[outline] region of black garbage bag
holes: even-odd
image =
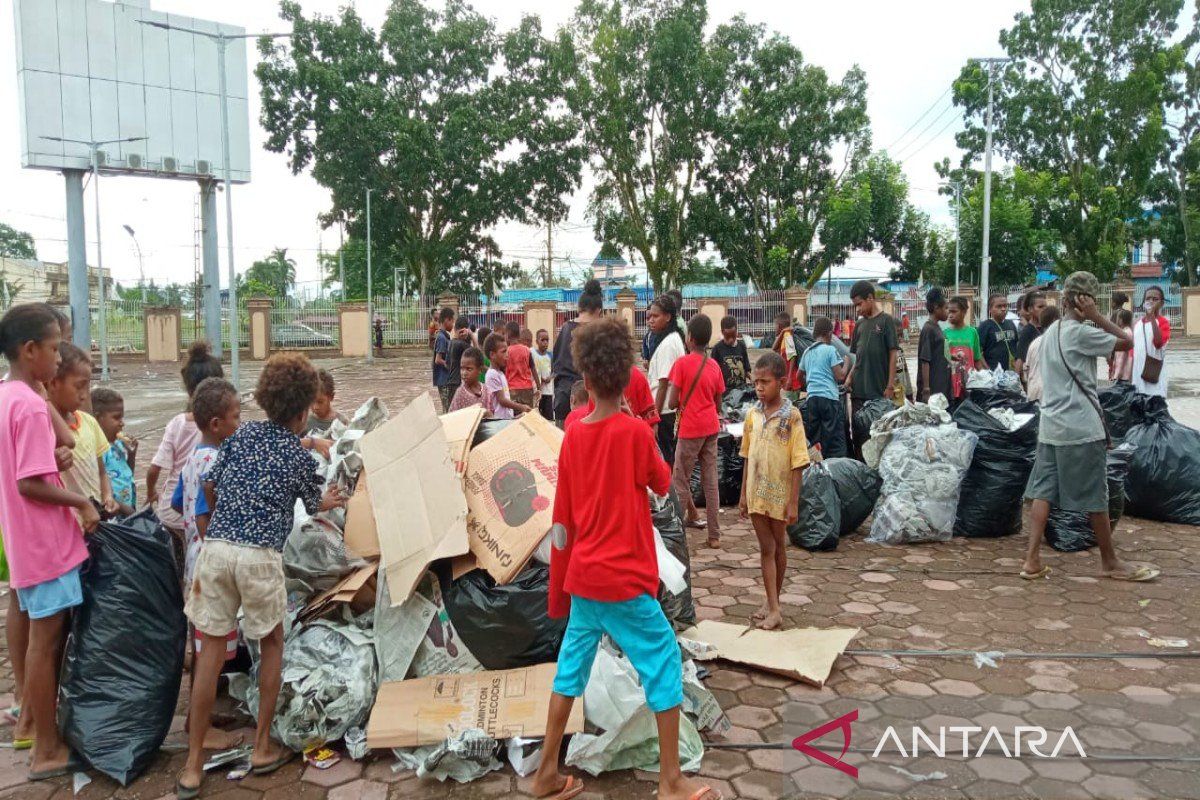
[[[728,420],[739,421],[743,419],[743,407],[748,403],[753,403],[758,399],[752,385],[732,388],[727,390],[721,400],[721,412],[723,417]]]
[[[804,352],[816,343],[815,339],[810,328],[799,325],[794,325],[792,330],[795,352],[799,355],[803,355]]]
[[[556,661],[566,626],[567,618],[551,619],[548,614],[549,566],[532,561],[511,583],[499,586],[485,570],[477,569],[451,581],[448,569],[438,570],[444,604],[452,623],[469,651],[489,670],[511,669]]]
[[[744,459],[740,456],[741,438],[724,432],[718,434],[717,464],[719,501],[721,506],[735,506],[739,503],[744,467]],[[694,504],[698,507],[706,507],[700,475],[700,467],[698,462],[691,477],[690,485]]]
[[[1098,391],[1098,397],[1103,410],[1111,437],[1115,441],[1123,439],[1131,426],[1135,424],[1133,405],[1137,393],[1131,383],[1115,383],[1110,386]]]
[[[975,433],[979,438],[968,470],[963,479],[954,527],[954,535],[976,538],[992,538],[1017,534],[1022,528],[1022,498],[1036,455],[1038,424],[1037,416],[1015,431],[1011,431],[971,400],[966,400],[954,411],[953,418],[960,429]],[[1036,405],[1022,401],[1032,411],[1036,411]]]
[[[997,388],[976,388],[968,390],[968,400],[985,411],[995,408],[1011,408],[1018,413],[1029,413],[1018,409],[1028,409],[1032,404],[1022,394]]]
[[[1045,540],[1054,549],[1065,552],[1074,552],[1089,549],[1097,543],[1087,513],[1067,511],[1052,506],[1045,530]],[[1107,452],[1106,461],[1106,475],[1109,499],[1109,519],[1114,528],[1123,516],[1125,505],[1125,494],[1127,479],[1133,457],[1136,453],[1136,447],[1127,442]]]
[[[841,527],[841,506],[833,477],[824,462],[818,462],[805,471],[802,484],[797,523],[788,527],[788,537],[793,544],[810,551],[826,551],[837,549]]]
[[[652,524],[659,532],[666,548],[685,568],[685,579],[687,587],[683,593],[676,595],[669,592],[660,583],[658,595],[659,602],[668,619],[679,629],[687,628],[695,624],[696,618],[691,588],[690,560],[685,528],[682,519],[682,508],[673,490],[667,496],[660,498],[652,496],[651,501]]]
[[[480,424],[476,430],[472,443],[472,448],[493,437],[513,422],[513,420],[503,419],[485,419]]]
[[[866,402],[853,416],[852,424],[855,441],[867,441],[870,437],[870,430],[875,421],[880,419],[897,408],[893,402],[884,398],[880,398]]]
[[[1126,432],[1125,441],[1136,446],[1126,483],[1126,512],[1132,515],[1165,522],[1200,525],[1200,432],[1175,421],[1168,412],[1165,399],[1158,397],[1137,396],[1133,406],[1136,423]]]
[[[92,767],[126,786],[142,773],[155,758],[172,725],[181,682],[187,630],[181,586],[176,574],[171,536],[148,509],[122,522],[103,522],[88,540],[89,558],[81,573],[83,601],[74,611],[65,653],[59,701],[59,723],[65,743]]]
[[[883,481],[878,471],[855,459],[849,458],[830,458],[821,462],[832,478],[839,503],[840,513],[839,534],[844,536],[858,529],[872,512],[879,498]]]

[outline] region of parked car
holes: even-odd
[[[322,348],[331,348],[335,346],[334,339],[330,336],[301,323],[286,323],[271,326],[271,332],[272,346],[278,348],[301,348],[305,347]]]

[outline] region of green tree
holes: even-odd
[[[1167,103],[1166,127],[1171,136],[1170,145],[1163,155],[1160,171],[1154,182],[1152,193],[1158,214],[1153,233],[1163,244],[1162,259],[1168,263],[1179,261],[1181,269],[1181,278],[1191,285],[1200,285],[1200,128],[1200,1],[1197,1],[1191,25],[1172,52],[1179,62],[1173,71]]]
[[[712,156],[701,172],[706,194],[696,202],[697,226],[724,256],[732,272],[764,288],[781,288],[821,272],[828,264],[844,261],[846,239],[829,230],[831,199],[845,178],[859,169],[869,154],[870,134],[865,75],[854,66],[839,81],[830,79],[822,68],[805,62],[802,53],[787,40],[738,18],[714,32],[713,45],[731,53],[731,73],[712,144]]]
[[[717,110],[726,82],[725,54],[705,38],[706,0],[582,0],[572,25],[578,67],[566,94],[569,106],[580,122],[596,180],[589,206],[598,239],[639,253],[657,290],[676,284],[686,256],[696,251],[695,227],[688,223],[700,170],[715,125]]]
[[[1139,216],[1156,165],[1160,163],[1168,141],[1163,108],[1170,93],[1171,47],[1183,0],[1033,0],[1031,12],[1016,14],[1014,25],[1000,34],[1000,43],[1012,63],[995,71],[995,143],[997,151],[1029,173],[1038,198],[1035,211],[1046,224],[1058,232],[1061,248],[1057,261],[1061,273],[1087,268],[1107,281],[1125,258],[1128,235],[1126,220]],[[967,128],[957,136],[967,165],[983,150],[988,76],[985,65],[967,63],[953,85],[955,103],[963,108]]]
[[[268,257],[254,261],[244,274],[246,296],[257,294],[282,299],[287,298],[296,281],[296,261],[288,257],[286,248],[275,248]],[[243,290],[239,289],[239,295]]]
[[[29,233],[18,230],[4,223],[0,223],[0,257],[27,259],[35,260],[37,258],[35,244],[33,238]]]
[[[256,72],[262,87],[262,124],[269,133],[267,150],[287,153],[294,173],[311,167],[313,177],[331,192],[333,205],[323,221],[347,220],[350,235],[365,239],[365,190],[372,189],[373,254],[381,264],[403,266],[428,297],[442,272],[465,259],[483,231],[503,220],[531,221],[564,219],[567,209],[564,197],[579,184],[582,156],[576,121],[559,107],[573,58],[568,38],[546,39],[535,17],[524,17],[518,27],[504,33],[460,0],[448,0],[436,10],[417,0],[394,0],[379,31],[370,30],[350,4],[336,17],[303,15],[299,3],[289,0],[281,4],[281,15],[293,30],[288,48],[260,42],[262,58]]]

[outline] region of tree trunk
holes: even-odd
[[[1181,227],[1183,232],[1184,246],[1183,259],[1189,285],[1194,286],[1200,285],[1197,279],[1197,266],[1194,256],[1191,227],[1189,222],[1187,196],[1187,177],[1186,172],[1181,172],[1177,185],[1179,197],[1178,201]]]

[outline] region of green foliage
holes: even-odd
[[[734,275],[764,288],[783,288],[844,260],[850,242],[859,238],[832,229],[846,217],[833,213],[834,199],[844,180],[862,166],[870,147],[865,75],[855,66],[839,81],[831,80],[822,68],[804,62],[802,53],[784,37],[766,34],[763,27],[749,25],[741,17],[717,28],[712,44],[726,53],[724,59],[732,64],[712,143],[712,156],[701,171],[705,194],[696,201],[696,226],[721,251]]]
[[[35,244],[33,238],[29,233],[18,230],[4,223],[0,223],[0,257],[16,258],[33,260],[37,258]]]
[[[1170,146],[1164,155],[1152,186],[1151,193],[1158,216],[1150,231],[1138,231],[1158,236],[1162,243],[1162,259],[1168,263],[1178,261],[1182,268],[1180,278],[1191,286],[1200,284],[1200,122],[1200,2],[1197,2],[1190,26],[1180,41],[1169,53],[1175,60],[1167,101],[1166,127],[1171,136]]]
[[[1155,170],[1168,146],[1163,107],[1170,94],[1170,74],[1175,58],[1170,44],[1184,0],[1035,0],[1030,12],[1017,14],[1014,25],[1000,34],[1000,44],[1013,63],[995,70],[995,145],[999,154],[1018,164],[1029,175],[1031,204],[1039,225],[1056,231],[1061,248],[1057,267],[1062,274],[1085,268],[1107,281],[1124,260],[1128,238],[1126,220],[1139,216]],[[954,83],[954,101],[963,108],[967,128],[957,137],[967,165],[983,150],[988,77],[985,66],[969,62]]]
[[[469,262],[483,232],[502,220],[560,220],[568,210],[564,199],[579,183],[583,152],[577,140],[578,122],[559,108],[574,56],[568,37],[548,41],[535,17],[524,17],[518,27],[504,33],[460,0],[430,7],[417,0],[394,0],[379,31],[370,30],[350,4],[335,17],[303,14],[299,4],[290,0],[281,4],[281,15],[294,31],[287,48],[260,41],[262,58],[255,72],[262,86],[262,125],[269,133],[266,149],[287,154],[294,173],[311,167],[313,177],[331,192],[333,204],[323,221],[346,220],[351,237],[365,239],[365,190],[372,188],[373,263],[379,266],[375,287],[393,284],[394,267],[401,265],[426,297],[438,287],[461,283],[454,270]],[[365,293],[365,279],[352,277],[347,263],[347,294]]]
[[[583,0],[577,9],[572,28],[574,43],[565,37],[564,46],[577,52],[574,80],[567,90],[567,102],[579,121],[596,180],[589,207],[598,241],[609,242],[639,253],[657,290],[677,284],[686,257],[696,252],[699,237],[689,221],[706,146],[710,141],[727,78],[726,54],[705,37],[707,10],[705,0]]]
[[[281,299],[287,298],[296,281],[296,261],[288,257],[286,248],[276,248],[266,258],[255,261],[239,279],[239,296],[264,296]]]

